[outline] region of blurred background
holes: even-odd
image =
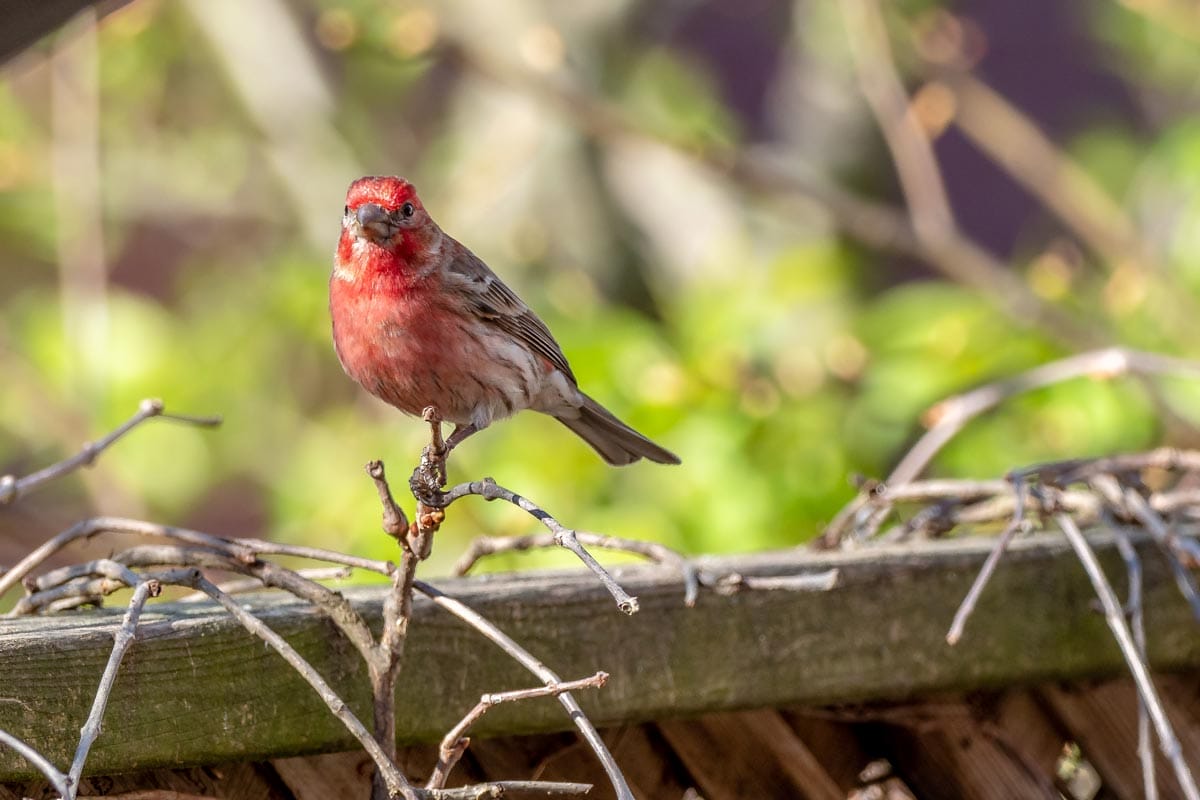
[[[173,412],[224,415],[223,427],[205,431],[155,420],[82,472],[0,512],[0,564],[87,514],[124,514],[231,535],[257,535],[391,558],[365,461],[379,457],[403,480],[427,437],[422,425],[367,396],[342,374],[330,342],[326,287],[346,186],[361,174],[402,174],[415,182],[435,220],[487,261],[551,326],[587,390],[632,424],[683,457],[683,467],[609,468],[558,423],[527,413],[474,437],[451,460],[451,481],[492,476],[578,528],[662,542],[689,552],[742,551],[798,544],[811,538],[853,494],[852,475],[884,476],[921,432],[922,411],[948,395],[1090,347],[1117,343],[1189,357],[1200,352],[1200,10],[1183,0],[902,2],[773,0],[410,2],[406,0],[139,0],[85,11],[57,33],[7,60],[0,72],[0,473],[23,474],[68,454],[131,415],[142,397],[162,397]],[[1196,442],[1197,385],[1082,378],[1023,396],[973,423],[931,465],[933,474],[989,477],[1036,460]],[[439,535],[430,572],[443,572],[473,535],[533,532],[536,523],[513,508],[469,500],[457,504]],[[514,556],[493,567],[573,562],[549,554]]]

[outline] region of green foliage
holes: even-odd
[[[612,84],[605,100],[654,134],[695,149],[746,147],[741,119],[720,91],[711,66],[668,44],[630,41],[616,10],[568,15],[551,29],[531,7],[497,19],[495,33],[460,15],[418,5],[359,1],[296,3],[296,18],[334,105],[305,119],[324,119],[366,171],[417,174],[434,215],[506,277],[554,329],[586,390],[636,427],[683,456],[683,467],[636,466],[613,471],[556,422],[528,413],[480,434],[454,456],[452,480],[492,476],[577,527],[654,540],[692,552],[750,550],[804,542],[852,495],[851,474],[883,476],[921,432],[921,414],[940,399],[1067,354],[1064,343],[1006,317],[995,299],[924,271],[896,274],[890,257],[857,249],[800,207],[771,204],[680,155],[615,139],[591,141],[544,103],[441,58],[438,40],[485,51],[503,39],[525,72],[573,67],[585,92],[596,75]],[[121,422],[146,395],[163,397],[172,411],[223,414],[217,432],[161,424],[135,434],[103,458],[77,513],[104,508],[182,524],[222,510],[234,530],[391,557],[393,545],[378,533],[378,507],[361,465],[383,457],[401,488],[425,438],[424,426],[367,397],[340,372],[329,339],[325,285],[342,202],[335,188],[316,198],[330,210],[320,246],[305,227],[303,184],[279,173],[281,153],[304,144],[261,129],[222,62],[221,44],[205,38],[185,6],[143,0],[105,18],[98,31],[100,207],[108,281],[101,292],[71,294],[80,277],[62,254],[101,244],[75,241],[78,219],[57,217],[52,158],[58,132],[46,97],[56,88],[46,63],[17,62],[0,76],[0,252],[9,267],[0,273],[0,466],[50,458]],[[1195,356],[1200,266],[1200,127],[1185,114],[1165,110],[1151,133],[1105,122],[1075,130],[1068,153],[1147,230],[1154,268],[1104,263],[1088,251],[1071,263],[1012,264],[1044,298],[1084,317],[1114,341]],[[1136,382],[1081,379],[1025,395],[971,424],[931,466],[935,474],[986,477],[1038,459],[1105,453],[1148,446],[1162,437],[1161,408]],[[1168,109],[1188,107],[1200,56],[1171,33],[1126,11],[1107,10],[1086,21],[1126,64],[1124,78]],[[434,570],[445,568],[477,533],[524,533],[536,525],[517,509],[467,500],[455,508],[436,548]],[[855,173],[889,175],[869,119],[843,95],[824,106],[842,164],[855,153]],[[844,84],[848,57],[835,14],[816,8],[795,36],[808,43],[809,68],[827,65],[827,88]],[[316,148],[312,186],[348,184],[360,167]],[[1199,422],[1196,383],[1170,382],[1163,396],[1175,413]],[[560,553],[501,560],[498,565],[566,563]],[[277,33],[263,33],[263,49],[283,54]],[[777,115],[806,113],[779,100]]]

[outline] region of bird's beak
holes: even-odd
[[[379,205],[372,203],[367,203],[360,206],[354,213],[361,236],[378,243],[389,240],[395,233],[398,227],[394,222],[388,212]]]

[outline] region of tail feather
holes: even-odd
[[[676,455],[656,444],[624,423],[597,402],[585,395],[583,404],[579,409],[579,416],[575,418],[556,417],[566,426],[591,446],[609,464],[619,466],[632,463],[643,457],[658,463],[669,464],[680,464],[680,460]]]

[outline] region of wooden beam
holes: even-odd
[[[641,613],[626,618],[589,573],[538,573],[440,581],[438,586],[487,615],[568,680],[603,669],[612,675],[606,688],[578,696],[597,724],[665,718],[722,710],[910,697],[928,691],[978,689],[1122,672],[1123,664],[1101,617],[1092,610],[1090,587],[1069,549],[1056,535],[1040,535],[1015,544],[987,589],[961,643],[952,649],[942,641],[948,622],[992,544],[987,540],[936,543],[913,549],[827,554],[788,551],[700,561],[707,569],[759,577],[838,568],[839,585],[829,592],[749,591],[725,597],[704,591],[696,608],[684,608],[679,576],[659,567],[628,567],[616,571],[624,585],[641,599]],[[88,772],[100,773],[350,749],[354,744],[305,684],[274,653],[210,605],[159,604],[146,611],[138,640],[126,659]],[[121,611],[112,610],[0,621],[0,725],[66,765],[107,656]],[[418,601],[398,694],[398,735],[403,742],[435,741],[485,692],[530,686],[536,681],[479,636],[426,601]],[[352,648],[314,611],[291,599],[259,594],[245,602],[310,659],[361,716],[370,708],[365,671]],[[1150,659],[1159,670],[1200,665],[1200,635],[1160,558],[1144,543]],[[485,718],[478,732],[513,733],[570,728],[556,701],[547,699],[498,707]],[[366,587],[345,592],[371,620],[380,619],[381,590]],[[1094,540],[1119,591],[1124,574],[1109,537],[1098,533]],[[0,780],[27,777],[31,770],[12,753],[0,748]]]

